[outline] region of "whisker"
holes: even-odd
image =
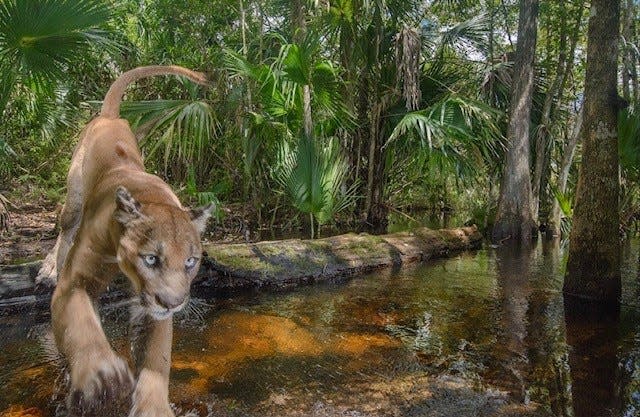
[[[205,319],[206,313],[214,306],[202,299],[194,298],[190,298],[189,302],[185,306],[181,312],[177,313],[177,317],[179,318],[182,325],[201,326],[205,325]]]

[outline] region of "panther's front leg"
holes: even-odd
[[[133,379],[127,362],[115,353],[108,342],[92,304],[91,299],[85,288],[63,274],[52,298],[52,324],[57,345],[69,364],[71,381],[68,405],[72,414],[92,414],[121,403],[128,401],[133,385]]]
[[[173,324],[172,316],[162,320],[155,320],[145,315],[140,322],[134,324],[138,331],[134,341],[134,348],[138,371],[138,377],[133,396],[133,405],[129,417],[175,417],[169,404],[168,393],[169,376],[171,363],[171,356]]]

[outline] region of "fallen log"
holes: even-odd
[[[312,240],[292,239],[288,240],[260,242],[251,244],[213,244],[205,245],[205,250],[209,255],[201,272],[214,287],[222,289],[251,288],[286,289],[302,284],[336,279],[386,267],[397,267],[410,263],[442,257],[465,250],[477,248],[481,243],[482,237],[475,227],[435,230],[423,228],[412,231],[379,236],[352,233],[322,239]]]
[[[434,230],[423,228],[411,231],[378,236],[352,233],[316,240],[293,239],[242,244],[204,244],[205,257],[194,285],[194,292],[199,296],[209,296],[221,291],[252,289],[283,290],[315,282],[336,281],[347,277],[385,267],[398,267],[415,262],[444,257],[463,251],[480,247],[482,238],[476,227]],[[0,316],[27,309],[42,310],[48,308],[52,288],[36,287],[34,280],[41,262],[13,266],[0,266]],[[127,289],[123,279],[116,282],[104,297],[108,303],[126,297]]]

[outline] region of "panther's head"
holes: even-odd
[[[213,209],[213,205],[188,211],[172,205],[157,203],[147,203],[141,204],[135,200],[127,189],[121,186],[116,190],[116,209],[113,217],[124,227],[117,253],[119,267],[129,279],[140,298],[140,302],[147,314],[157,320],[162,320],[181,310],[188,302],[191,283],[197,272],[200,265],[202,251],[200,236]]]

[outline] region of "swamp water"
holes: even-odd
[[[198,300],[196,310],[175,320],[170,397],[178,415],[275,417],[304,416],[577,416],[640,416],[640,293],[637,243],[625,248],[623,275],[623,306],[619,317],[566,316],[561,291],[564,250],[541,243],[533,252],[519,253],[505,249],[488,249],[398,270],[380,271],[339,284],[309,286],[284,294],[244,294],[220,299]],[[47,317],[30,313],[0,318],[0,416],[64,416],[65,376],[58,365]],[[101,312],[107,334],[117,350],[126,355],[128,351],[126,307],[106,306]]]

